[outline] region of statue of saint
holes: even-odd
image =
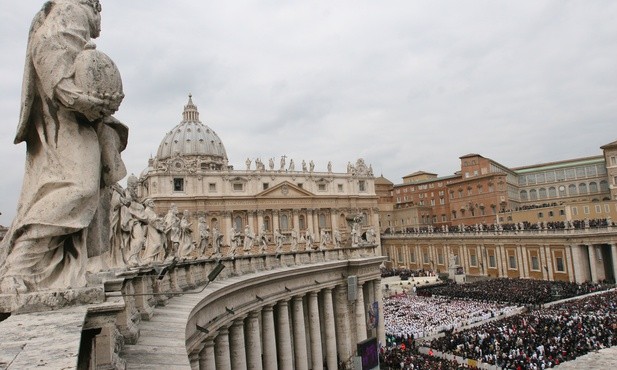
[[[298,232],[296,229],[292,229],[291,234],[291,245],[290,250],[293,252],[297,252],[298,248]]]
[[[250,253],[254,242],[255,236],[251,229],[248,225],[246,225],[244,231],[243,251],[246,253]]]
[[[276,254],[278,254],[282,253],[283,243],[284,239],[284,235],[281,234],[279,229],[276,229],[274,233],[274,237],[276,246]]]
[[[295,171],[295,164],[293,159],[290,159],[289,167],[288,170],[291,171]]]
[[[165,258],[166,248],[166,240],[164,220],[158,216],[154,210],[154,202],[151,198],[144,201],[145,209],[144,211],[146,224],[146,235],[145,248],[141,260],[143,264],[159,263],[163,262]]]
[[[252,162],[250,158],[247,158],[245,162],[246,166],[246,169],[247,171],[250,170],[251,162]]]
[[[183,213],[182,219],[180,221],[180,241],[178,251],[178,257],[184,259],[189,259],[192,257],[192,253],[195,247],[193,242],[192,233],[189,211],[185,210]]]
[[[198,248],[200,256],[204,256],[209,243],[210,235],[209,227],[206,222],[204,217],[199,217],[198,222],[198,231],[200,240]]]
[[[0,293],[20,293],[40,290],[86,287],[86,266],[88,258],[102,255],[109,249],[108,234],[101,232],[101,226],[109,228],[109,197],[103,205],[103,190],[125,177],[126,170],[120,156],[127,143],[128,128],[111,116],[120,107],[123,96],[119,73],[110,58],[96,50],[92,39],[99,37],[101,24],[99,0],[65,0],[47,2],[35,16],[28,36],[20,116],[15,143],[26,142],[26,168],[16,217],[0,246]],[[103,75],[100,79],[88,80],[88,71],[95,69],[97,64]],[[99,226],[97,233],[87,233],[93,225]],[[95,239],[106,241],[97,245]]]

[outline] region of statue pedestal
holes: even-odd
[[[0,294],[0,313],[9,313],[20,314],[36,312],[56,310],[64,307],[91,304],[101,303],[105,301],[105,294],[103,285],[100,286],[61,290],[56,291],[50,290],[18,294]]]

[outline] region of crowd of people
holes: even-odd
[[[617,334],[617,292],[613,291],[559,304],[552,307],[534,310],[528,313],[490,322],[472,329],[458,332],[449,332],[443,337],[432,340],[429,346],[434,350],[451,353],[462,357],[476,360],[510,369],[541,369],[550,368],[593,351],[612,346]]]
[[[382,350],[380,354],[380,359],[381,369],[385,369],[392,370],[396,369],[427,370],[465,370],[463,369],[474,370],[478,368],[470,366],[466,364],[460,364],[455,361],[443,359],[429,355],[419,353],[417,348],[411,340],[409,343],[402,343],[386,350]]]
[[[583,295],[589,293],[607,289],[611,286],[605,284],[587,283],[579,284],[571,282],[524,279],[497,278],[460,285],[452,283],[444,285],[431,287],[423,287],[418,290],[418,295],[430,296],[435,295],[454,298],[469,299],[481,301],[498,302],[516,305],[528,305],[535,306],[562,299]]]
[[[425,297],[402,293],[384,299],[384,322],[386,335],[397,342],[411,337],[415,339],[458,328],[494,317],[498,317],[514,310],[515,306],[468,300],[464,300],[439,297]]]

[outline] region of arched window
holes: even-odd
[[[243,229],[243,222],[242,217],[238,216],[237,215],[234,219],[234,224],[236,231],[239,231]]]
[[[212,218],[210,221],[210,225],[212,228],[217,227],[218,229],[218,219],[216,218]]]
[[[537,191],[535,189],[531,189],[529,192],[530,201],[531,200],[537,200],[538,196],[537,198]]]
[[[363,212],[363,220],[362,222],[363,226],[368,226],[369,222],[369,217],[367,213],[365,212]]]
[[[304,215],[300,215],[299,218],[299,228],[300,230],[304,230],[306,227],[305,223],[305,219]]]
[[[544,199],[547,198],[547,190],[544,188],[540,188],[539,191],[539,197],[540,199]]]
[[[285,214],[284,214],[280,216],[280,229],[283,230],[289,230],[289,223],[288,216]]]
[[[579,194],[578,193],[576,186],[577,185],[571,184],[570,184],[568,188],[568,193],[570,196],[575,195]]]
[[[553,198],[557,197],[557,195],[556,188],[554,187],[550,187],[548,193],[549,198]]]
[[[598,191],[598,187],[596,182],[591,182],[589,185],[589,192],[592,193],[597,193]]]
[[[528,199],[527,191],[526,190],[522,190],[520,193],[520,200],[523,201],[527,201]]]
[[[584,183],[580,183],[579,186],[579,193],[582,194],[587,194],[587,185]]]
[[[607,181],[606,180],[602,180],[600,183],[600,191],[602,192],[609,191],[609,186]]]

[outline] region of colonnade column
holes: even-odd
[[[283,300],[278,303],[278,312],[277,316],[278,320],[277,325],[277,352],[279,369],[284,370],[293,370],[293,363],[292,348],[288,306],[288,300]]]
[[[214,340],[208,339],[205,343],[204,347],[199,354],[199,369],[203,370],[212,369],[216,369],[215,352],[214,346],[215,346]]]
[[[332,293],[332,289],[327,288],[323,290],[324,323],[325,335],[326,363],[328,369],[337,369],[337,347],[335,327],[335,320]]]
[[[335,304],[336,330],[337,336],[342,339],[337,341],[337,351],[340,357],[340,359],[346,363],[351,359],[352,353],[351,344],[350,317],[348,305],[347,288],[345,285],[338,285],[335,289]]]
[[[224,327],[219,329],[218,335],[215,340],[215,361],[217,370],[231,370],[230,352],[229,333],[228,328]]]
[[[247,369],[256,370],[262,370],[262,358],[261,360],[262,348],[260,334],[260,328],[259,321],[260,311],[253,311],[249,313],[245,328]]]
[[[323,369],[322,339],[321,336],[319,311],[318,294],[317,292],[310,292],[308,296],[309,325],[310,337],[310,342],[312,365],[313,370]]]
[[[597,278],[597,272],[596,265],[597,261],[596,254],[595,246],[593,245],[588,245],[588,251],[590,266],[591,280],[594,284],[598,281]]]
[[[230,343],[231,365],[232,370],[247,370],[246,348],[244,338],[244,317],[235,320],[229,330],[230,334]]]
[[[306,333],[305,328],[303,302],[302,297],[297,296],[292,299],[293,339],[295,359],[295,370],[308,370],[308,356],[306,340]]]
[[[263,360],[263,365],[264,369],[277,369],[277,344],[275,334],[275,329],[273,307],[272,305],[267,305],[262,308],[262,326]]]
[[[356,327],[356,333],[357,337],[355,341],[360,342],[367,339],[367,335],[366,318],[365,309],[363,288],[363,284],[359,283],[357,287],[357,292],[355,305]]]
[[[611,244],[611,254],[613,270],[613,280],[616,281],[617,281],[617,244]]]

